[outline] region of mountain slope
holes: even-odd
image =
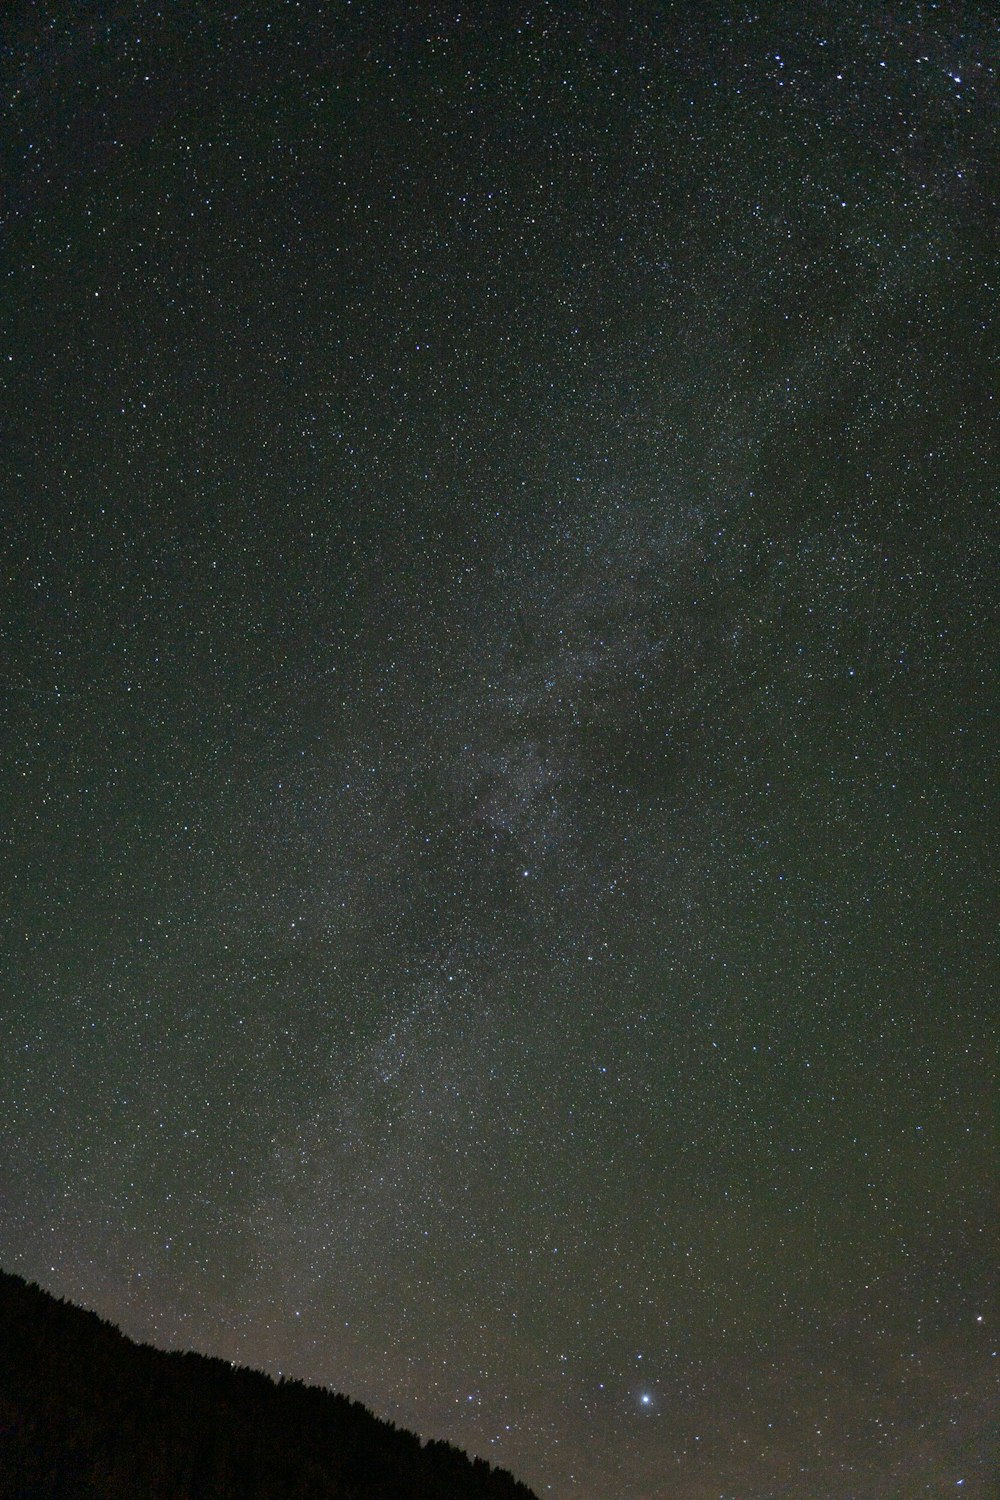
[[[378,1419],[356,1401],[296,1382],[275,1383],[264,1374],[192,1353],[168,1353],[134,1343],[96,1315],[59,1300],[15,1276],[0,1272],[0,1493],[4,1500],[211,1500],[536,1500],[531,1491],[504,1472],[439,1441],[424,1444],[413,1434]]]

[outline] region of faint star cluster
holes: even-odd
[[[993,740],[988,723],[997,568],[993,489],[997,44],[986,9],[887,5],[420,8],[344,3],[322,11],[266,0],[240,12],[127,1],[110,9],[41,8],[20,14],[3,52],[1,406],[4,515],[5,1040],[0,1066],[0,1263],[148,1338],[334,1386],[402,1424],[489,1457],[553,1500],[990,1495],[997,1375],[991,1232]]]

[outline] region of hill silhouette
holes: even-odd
[[[274,1381],[265,1374],[193,1353],[165,1352],[130,1340],[110,1323],[17,1277],[0,1271],[0,1495],[5,1500],[327,1500],[536,1500],[534,1493],[509,1474],[444,1442],[427,1441],[376,1417],[358,1401],[295,1381]]]

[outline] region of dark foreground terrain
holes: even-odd
[[[365,1407],[344,1397],[295,1382],[275,1383],[264,1374],[191,1353],[168,1353],[134,1343],[96,1315],[59,1300],[19,1278],[0,1272],[0,1497],[9,1500],[217,1500],[412,1500],[536,1500],[531,1491],[508,1474],[445,1443],[429,1442],[374,1417]]]

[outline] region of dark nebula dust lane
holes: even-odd
[[[439,6],[254,4],[239,11],[121,1],[101,8],[16,5],[0,59],[3,866],[0,1265],[109,1316],[131,1335],[333,1385],[401,1424],[487,1457],[553,1500],[878,1500],[991,1493],[997,1369],[992,1229],[995,956],[989,898],[996,767],[987,714],[996,697],[995,385],[997,34],[988,6]]]

